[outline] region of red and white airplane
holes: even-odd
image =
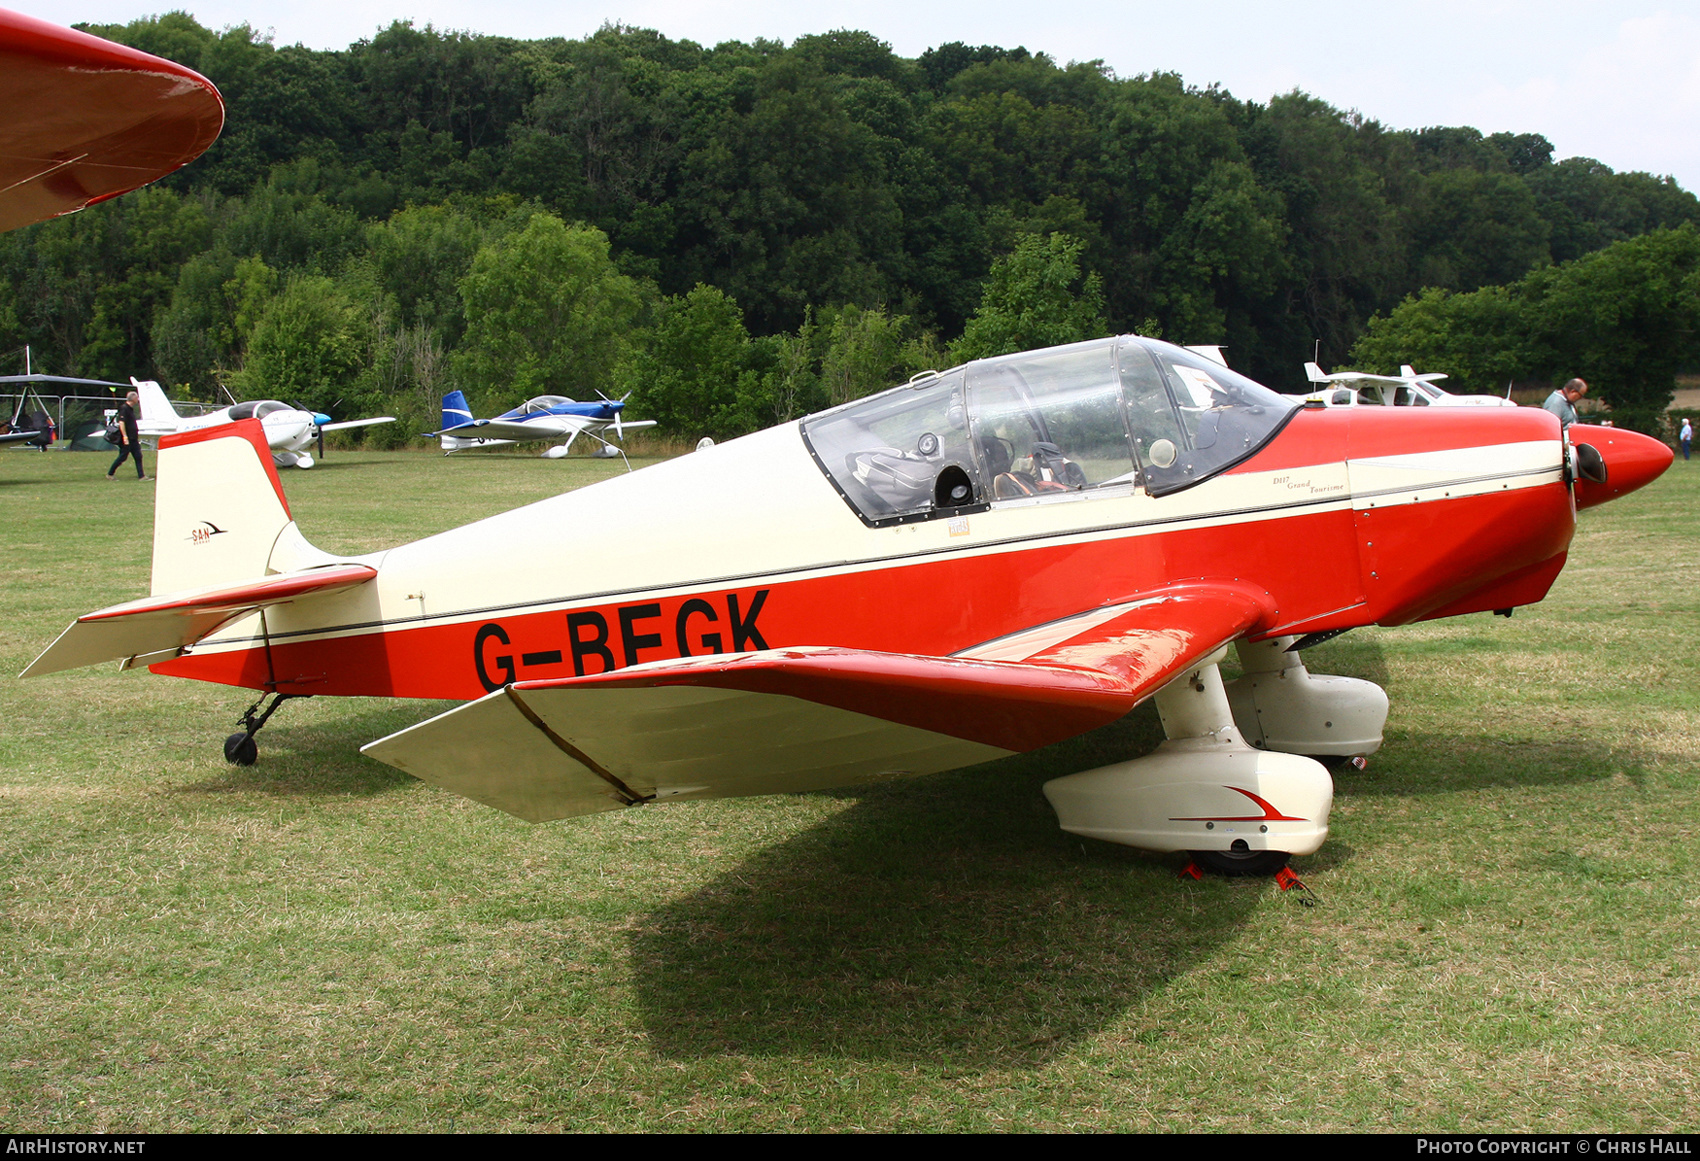
[[[216,139],[223,125],[224,105],[214,85],[190,69],[136,50],[0,8],[0,162],[0,232],[74,212],[160,179],[199,155]]]
[[[1054,780],[1044,787],[1066,830],[1156,851],[1188,851],[1219,870],[1270,871],[1325,841],[1333,783],[1316,756],[1353,757],[1378,748],[1388,701],[1371,682],[1308,674],[1295,648],[1351,628],[1513,608],[1541,600],[1564,564],[1578,511],[1643,486],[1672,462],[1666,445],[1626,431],[1572,425],[1567,439],[1544,409],[1333,409],[1277,394],[1192,351],[1131,335],[980,361],[815,415],[384,552],[345,559],[316,550],[295,526],[259,424],[250,421],[161,440],[151,597],[82,616],[25,671],[27,676],[105,661],[264,691],[225,750],[231,761],[254,761],[254,731],[289,696],[347,695],[469,699],[467,704],[367,746],[365,752],[416,776],[531,821],[649,803],[806,790],[940,771],[1040,747],[1107,723],[1154,696],[1169,739],[1153,755]],[[1233,644],[1246,674],[1225,687],[1216,666]]]

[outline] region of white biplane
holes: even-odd
[[[1164,343],[1131,335],[988,359],[388,551],[344,557],[317,550],[297,528],[257,420],[169,435],[160,444],[151,596],[81,616],[24,671],[31,676],[104,661],[261,692],[224,750],[238,764],[256,760],[255,732],[287,698],[331,695],[454,698],[467,704],[366,746],[364,752],[429,782],[532,821],[695,799],[808,790],[945,770],[1043,746],[1110,722],[1154,697],[1168,738],[1155,754],[1050,781],[1044,788],[1065,830],[1156,851],[1186,851],[1222,871],[1269,872],[1323,844],[1333,785],[1318,757],[1352,758],[1378,748],[1388,701],[1372,682],[1309,674],[1301,649],[1352,627],[1511,609],[1541,600],[1565,563],[1578,511],[1647,484],[1671,464],[1671,449],[1645,436],[1559,422],[1540,408],[1329,408],[1272,392],[1210,359]],[[1217,665],[1234,646],[1246,675],[1225,686]]]

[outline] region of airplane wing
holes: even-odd
[[[203,152],[218,137],[224,118],[223,102],[212,84],[187,68],[120,45],[10,11],[0,10],[0,159],[0,230],[8,230],[76,211],[164,177]]]
[[[157,595],[95,611],[79,618],[19,675],[35,676],[107,661],[168,653],[173,656],[233,619],[262,608],[314,594],[340,591],[371,580],[378,570],[368,565],[336,565],[273,575],[232,585]]]
[[[1268,594],[1237,581],[1187,583],[1010,635],[948,658],[823,647],[790,648],[663,661],[572,679],[520,682],[364,747],[363,752],[415,776],[530,821],[570,817],[658,799],[727,797],[801,791],[930,773],[1028,751],[1109,723],[1226,643],[1276,622]]]
[[[395,417],[385,416],[352,421],[344,421],[322,425],[319,429],[322,432],[327,432],[373,425],[395,422]]]
[[[478,420],[427,434],[433,437],[447,435],[470,439],[502,439],[516,441],[550,439],[578,432],[593,422],[582,417],[556,415],[525,421],[496,419]]]

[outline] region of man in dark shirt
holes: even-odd
[[[137,416],[139,397],[138,392],[130,391],[119,409],[119,453],[107,475],[108,480],[114,480],[116,472],[128,457],[134,456],[139,481],[147,479],[143,466]]]

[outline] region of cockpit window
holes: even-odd
[[[1277,394],[1215,362],[1165,343],[1130,337],[1087,342],[983,360],[809,417],[800,425],[805,444],[841,494],[867,525],[880,526],[1068,493],[1127,495],[1127,486],[1142,484],[1152,496],[1177,492],[1235,464],[1262,446],[1300,405],[1297,399]]]
[[[265,416],[292,409],[289,405],[273,400],[244,402],[232,406],[229,410],[229,415],[232,420],[255,418],[263,419]]]
[[[551,408],[574,402],[566,397],[551,395],[545,395],[528,400],[519,410],[520,414],[526,415],[546,412]]]
[[[1115,365],[1113,340],[1101,340],[975,362],[968,367],[970,409],[975,439],[995,501],[1057,492],[1076,491],[1132,481],[1134,472]]]
[[[1135,418],[1135,446],[1146,486],[1152,495],[1163,495],[1184,489],[1246,458],[1269,439],[1301,405],[1298,398],[1280,395],[1227,368],[1181,348],[1151,340],[1133,340],[1122,345],[1121,375],[1130,400],[1130,418]],[[1172,403],[1177,432],[1157,405],[1148,364],[1141,364],[1132,347],[1143,347]],[[1152,400],[1143,412],[1133,402],[1142,392]],[[1145,430],[1139,430],[1138,414],[1150,416]]]
[[[803,434],[811,451],[841,493],[866,522],[877,525],[910,521],[983,504],[984,490],[970,441],[963,395],[964,374],[960,369],[861,399],[803,421]]]

